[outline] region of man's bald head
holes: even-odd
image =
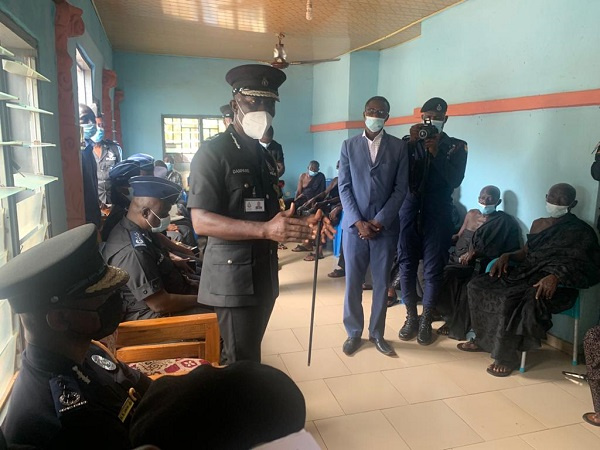
[[[499,188],[492,185],[488,185],[481,189],[479,197],[479,203],[483,205],[495,205],[495,206],[499,205],[501,201],[500,199],[501,193]]]
[[[569,184],[565,183],[559,183],[554,185],[550,188],[546,197],[548,203],[555,205],[564,206],[574,207],[576,203],[576,189]]]

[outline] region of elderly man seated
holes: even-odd
[[[508,376],[518,365],[520,351],[526,351],[539,346],[547,331],[552,326],[551,315],[564,311],[572,307],[577,297],[577,289],[586,288],[600,282],[600,249],[596,234],[592,228],[569,211],[577,204],[575,189],[570,185],[562,183],[551,187],[546,197],[546,208],[551,217],[534,220],[525,246],[516,252],[503,254],[493,266],[490,273],[479,276],[468,283],[468,299],[473,329],[477,339],[458,344],[459,349],[465,351],[489,351],[495,362],[486,369],[489,374],[500,377]],[[515,262],[515,267],[508,262]]]
[[[444,319],[446,323],[438,330],[438,334],[445,335],[458,340],[464,340],[470,328],[470,320],[466,285],[473,277],[482,273],[490,261],[504,253],[520,249],[520,229],[515,219],[510,215],[496,209],[501,202],[499,189],[495,186],[487,186],[482,189],[478,198],[479,209],[473,209],[469,211],[459,232],[454,236],[455,246],[450,255],[450,261],[444,270],[444,283],[438,300],[437,309]]]
[[[132,320],[154,318],[169,315],[191,314],[211,312],[212,308],[197,303],[198,282],[186,259],[171,257],[163,244],[165,237],[160,234],[167,228],[170,222],[169,210],[181,193],[181,187],[165,179],[148,176],[138,176],[130,179],[129,184],[133,191],[133,197],[126,216],[112,229],[103,250],[103,255],[107,263],[125,270],[131,275],[126,286],[122,288],[126,305],[125,320]]]

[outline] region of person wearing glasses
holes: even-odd
[[[363,345],[361,337],[364,326],[364,314],[362,306],[362,287],[369,264],[373,277],[373,296],[369,327],[369,340],[374,343],[377,350],[387,356],[394,356],[395,352],[392,346],[384,340],[387,293],[387,289],[392,261],[399,234],[399,211],[408,189],[408,154],[405,142],[385,132],[383,128],[389,117],[390,105],[384,97],[377,96],[367,100],[363,114],[365,125],[364,132],[345,141],[342,145],[338,178],[338,188],[344,212],[342,220],[346,283],[343,319],[348,338],[343,345],[343,352],[350,357]]]

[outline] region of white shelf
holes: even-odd
[[[3,69],[7,72],[17,75],[36,79],[42,81],[50,82],[50,80],[41,74],[30,67],[18,61],[6,60],[5,58],[2,62]]]
[[[23,187],[0,187],[0,200],[11,196],[21,191],[25,190],[25,188]]]
[[[0,101],[4,101],[8,100],[17,101],[19,100],[19,98],[15,96],[2,92],[0,92]]]
[[[43,175],[39,174],[23,173],[17,173],[13,175],[14,184],[17,186],[33,190],[41,187],[54,181],[58,181],[57,177]]]
[[[16,103],[7,103],[6,106],[13,109],[16,109],[28,111],[34,113],[53,115],[53,112],[48,111],[28,105]]]
[[[0,146],[6,146],[25,147],[29,148],[50,147],[56,147],[56,144],[50,143],[45,143],[37,141],[32,142],[20,141],[10,141],[6,142],[0,142]]]
[[[0,56],[4,56],[15,57],[15,54],[5,48],[1,46],[0,47]]]

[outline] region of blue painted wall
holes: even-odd
[[[511,97],[600,88],[600,28],[597,23],[600,12],[600,1],[582,0],[575,6],[568,0],[497,1],[491,0],[469,0],[423,22],[421,37],[402,45],[380,52],[377,92],[390,100],[393,116],[409,115],[430,97],[441,96],[451,104]],[[590,153],[600,138],[597,125],[600,120],[600,107],[580,107],[449,118],[446,128],[447,133],[469,141],[469,155],[466,176],[460,191],[461,202],[468,208],[476,207],[479,190],[486,184],[497,184],[504,193],[504,210],[519,217],[524,233],[535,218],[546,216],[545,195],[551,184],[567,182],[577,187],[579,203],[574,212],[589,223],[593,223],[598,204],[598,184],[589,176],[589,167],[593,159]],[[339,145],[335,149],[332,141],[344,139],[344,132],[315,133],[315,153],[323,160],[334,160],[339,153]],[[583,330],[599,320],[598,288],[583,292]],[[569,341],[572,336],[571,321],[560,316],[555,318],[554,334]],[[320,111],[320,120],[315,116],[313,123],[359,119],[358,115],[350,111],[347,119],[336,118],[337,110]],[[315,70],[315,85],[320,84],[319,90],[336,89],[337,80],[329,78]],[[409,132],[407,126],[387,127],[390,133],[401,137]],[[357,97],[353,84],[348,91],[349,99]]]
[[[41,108],[54,112],[55,116],[41,115],[40,120],[44,141],[59,143],[58,124],[58,103],[54,24],[55,6],[53,0],[0,0],[0,10],[37,41],[38,59],[38,70],[50,79],[52,83],[39,82],[39,103]],[[82,37],[70,39],[69,48],[71,56],[75,58],[75,45],[79,44],[86,52],[97,70],[94,82],[94,97],[101,98],[102,67],[112,68],[112,48],[100,23],[90,0],[70,0],[71,4],[82,9],[86,31]],[[66,230],[66,215],[64,195],[64,187],[62,181],[62,166],[59,147],[44,150],[45,164],[48,174],[59,177],[59,180],[48,185],[48,200],[52,235]],[[76,82],[73,90],[76,99],[77,93]],[[79,123],[75,114],[73,118],[74,123]]]
[[[152,55],[118,52],[114,53],[114,62],[118,77],[118,87],[124,90],[125,98],[121,105],[121,116],[123,132],[123,146],[126,154],[145,152],[162,159],[162,132],[161,115],[174,114],[220,115],[219,107],[231,100],[231,88],[225,81],[225,75],[231,68],[249,61]],[[286,70],[287,80],[279,89],[281,100],[276,107],[276,116],[274,120],[275,138],[285,148],[286,172],[283,177],[288,187],[295,186],[299,175],[312,158],[312,135],[309,131],[312,113],[313,84],[311,67],[293,66]]]

